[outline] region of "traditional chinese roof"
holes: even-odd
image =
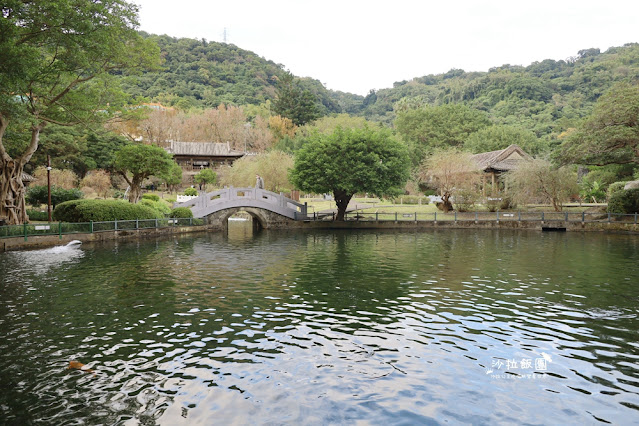
[[[240,157],[244,155],[243,152],[231,149],[229,143],[195,142],[170,142],[170,146],[165,149],[170,153],[174,155],[194,156],[211,157]]]
[[[31,182],[36,180],[34,177],[24,172],[22,172],[21,178],[22,182]]]
[[[480,169],[484,171],[490,170],[503,171],[509,171],[517,168],[522,161],[527,161],[532,160],[532,157],[524,151],[517,145],[514,144],[502,150],[493,151],[484,153],[476,154],[471,157],[477,164]]]

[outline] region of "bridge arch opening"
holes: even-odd
[[[267,220],[263,216],[258,209],[245,208],[241,207],[228,210],[222,219],[223,226],[228,230],[230,222],[244,222],[249,221],[253,230],[259,230],[267,228]]]

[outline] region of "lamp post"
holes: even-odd
[[[52,222],[51,201],[51,186],[50,182],[51,162],[50,155],[47,155],[47,176],[48,198],[48,222]]]

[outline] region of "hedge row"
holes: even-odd
[[[112,221],[117,220],[154,219],[164,218],[162,214],[150,207],[138,204],[132,204],[126,201],[120,200],[85,200],[68,201],[60,204],[55,208],[53,215],[53,219],[57,221],[68,222]]]

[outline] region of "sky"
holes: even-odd
[[[329,89],[365,95],[371,90],[392,87],[393,83],[430,74],[439,74],[455,68],[467,71],[486,71],[490,68],[507,64],[524,66],[546,59],[562,60],[577,55],[579,50],[599,47],[602,52],[611,47],[639,41],[639,0],[534,0],[454,0],[448,1],[410,0],[308,0],[130,0],[139,6],[140,29],[150,33],[223,42],[226,29],[226,41],[284,66],[296,76],[311,77],[320,81]]]

